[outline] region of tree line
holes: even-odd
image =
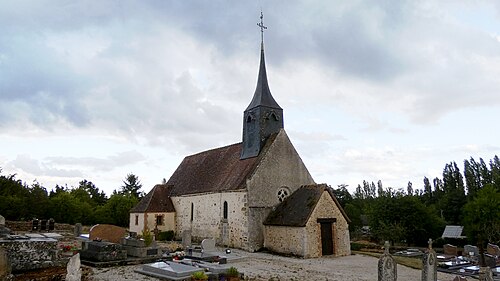
[[[139,190],[143,187],[136,175],[132,174],[127,174],[122,186],[109,197],[92,182],[84,179],[80,181],[78,186],[69,188],[57,185],[49,192],[37,180],[30,186],[14,175],[3,175],[0,168],[0,214],[8,220],[23,221],[31,220],[35,218],[42,219],[52,218],[57,222],[62,223],[92,225],[100,223],[112,224],[120,226],[129,226],[129,210],[136,205],[144,194]]]
[[[463,174],[460,170],[456,162],[447,163],[443,169],[442,178],[436,177],[432,181],[424,177],[421,188],[416,188],[410,181],[406,188],[384,187],[381,180],[376,183],[364,181],[357,186],[353,194],[349,192],[346,185],[339,185],[333,192],[351,220],[350,229],[351,237],[360,237],[369,230],[371,239],[379,241],[385,240],[410,245],[424,246],[429,238],[437,239],[441,236],[446,225],[457,225],[464,226],[464,231],[469,243],[500,243],[500,161],[497,155],[487,163],[481,157],[478,162],[472,157],[468,160],[464,160]]]

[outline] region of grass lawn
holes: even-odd
[[[409,257],[393,256],[397,263],[411,268],[418,269],[422,269],[422,257],[414,258]],[[375,257],[379,258],[383,254],[381,253],[370,252],[358,251],[352,251],[353,254],[357,254]]]

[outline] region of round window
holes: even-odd
[[[290,194],[290,192],[288,188],[286,187],[281,187],[278,191],[277,195],[279,202],[283,202],[285,198],[289,196]]]

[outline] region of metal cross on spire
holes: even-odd
[[[263,45],[263,38],[264,30],[268,28],[265,25],[264,27],[263,18],[263,13],[261,10],[260,23],[257,23],[257,26],[259,26],[261,30],[261,42]]]

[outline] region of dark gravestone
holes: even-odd
[[[47,230],[47,220],[41,220],[40,230],[43,231]]]
[[[85,260],[90,260],[102,262],[124,260],[127,258],[127,251],[123,249],[121,245],[108,242],[90,241],[84,241],[82,247],[81,258]]]
[[[50,218],[52,219],[49,219],[48,223],[49,223],[48,231],[49,229],[49,231],[53,231],[55,228],[55,223],[54,219]]]
[[[39,220],[37,219],[33,219],[32,222],[32,231],[38,231],[39,229]]]
[[[156,248],[152,248],[154,249],[148,249],[147,252],[147,256],[157,255],[158,253],[158,249]]]

